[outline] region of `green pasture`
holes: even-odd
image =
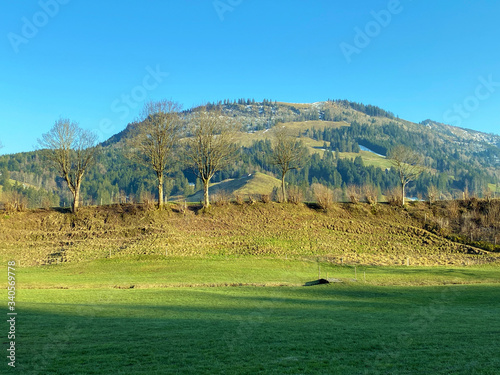
[[[498,374],[500,342],[500,270],[493,266],[469,267],[375,267],[331,264],[313,259],[269,259],[253,257],[149,257],[112,259],[17,269],[16,280],[16,369],[9,368],[5,357],[2,373],[43,374]],[[302,286],[308,281],[327,276],[336,281],[327,285]],[[3,339],[3,348],[6,353],[9,344]]]
[[[237,257],[233,256],[195,257],[177,257],[146,255],[124,258],[112,258],[74,263],[62,263],[57,265],[21,268],[17,279],[23,289],[52,288],[68,288],[72,289],[93,288],[149,288],[195,286],[237,286],[244,285],[267,286],[301,286],[307,282],[321,278],[327,278],[346,283],[358,283],[370,285],[434,285],[484,283],[500,283],[500,268],[496,266],[452,267],[408,267],[404,266],[392,267],[344,265],[332,264],[313,257],[300,259],[262,258],[251,256]]]
[[[414,287],[380,287],[346,284],[332,284],[313,287],[268,287],[179,288],[136,290],[83,289],[69,290],[24,290],[19,293],[18,315],[17,368],[18,373],[63,374],[422,374],[497,374],[500,366],[498,334],[500,333],[498,287],[494,285]]]

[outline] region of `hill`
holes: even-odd
[[[464,244],[451,241],[437,231],[431,232],[426,229],[431,221],[433,211],[418,203],[404,211],[381,203],[375,208],[365,204],[337,204],[326,212],[304,205],[270,203],[232,204],[214,207],[204,214],[194,205],[187,212],[173,204],[173,211],[155,211],[141,205],[119,205],[83,208],[76,215],[55,210],[40,210],[0,216],[0,259],[5,262],[14,258],[24,266],[49,264],[59,262],[76,262],[109,258],[152,257],[165,255],[187,257],[216,257],[220,256],[243,257],[247,256],[296,259],[320,257],[324,260],[335,264],[402,265],[408,262],[412,265],[464,265],[497,262],[500,254],[486,251]]]
[[[239,178],[224,180],[224,181],[216,183],[210,186],[210,194],[214,196],[220,194],[233,198],[238,195],[245,197],[249,195],[256,195],[265,194],[270,195],[275,187],[279,188],[281,185],[281,181],[271,176],[258,172]],[[186,198],[187,201],[192,202],[199,202],[203,200],[203,191],[199,190],[194,194]]]

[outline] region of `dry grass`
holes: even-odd
[[[237,256],[280,257],[296,258],[321,256],[334,262],[381,265],[401,265],[410,257],[412,265],[462,265],[488,263],[498,259],[497,255],[481,251],[468,245],[456,243],[422,229],[423,221],[403,210],[383,204],[378,204],[376,214],[368,204],[332,204],[327,212],[319,212],[304,205],[265,203],[258,202],[261,197],[253,200],[253,204],[225,204],[196,215],[183,213],[178,209],[160,211],[147,209],[144,205],[119,205],[96,207],[84,207],[76,214],[51,210],[39,210],[0,216],[0,260],[16,259],[23,265],[38,265],[61,262],[75,262],[103,258],[124,258],[132,256],[158,256],[164,254],[186,257]],[[189,206],[187,213],[198,210],[200,206]],[[417,212],[420,208],[410,208]]]

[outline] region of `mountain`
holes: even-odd
[[[474,130],[457,127],[445,124],[428,119],[421,122],[421,124],[429,128],[442,134],[445,134],[457,140],[472,142],[476,142],[480,144],[488,144],[496,147],[500,147],[500,136],[495,134],[489,133],[485,133]]]
[[[207,104],[208,110],[219,109],[227,116],[236,118],[244,127],[238,138],[241,144],[239,159],[213,178],[213,189],[217,189],[216,183],[230,179],[229,191],[238,191],[233,186],[243,181],[250,174],[262,173],[279,177],[279,172],[268,161],[271,150],[272,128],[278,123],[290,129],[309,149],[311,158],[302,169],[291,171],[287,177],[287,183],[301,187],[306,199],[312,199],[307,186],[316,182],[344,190],[349,185],[374,185],[381,194],[397,186],[397,177],[385,155],[390,148],[401,144],[421,153],[425,158],[426,171],[408,188],[411,196],[425,196],[430,185],[436,186],[441,193],[441,198],[461,197],[464,191],[481,196],[489,191],[498,191],[498,181],[500,177],[500,136],[456,127],[429,120],[417,124],[400,118],[390,112],[375,106],[343,100],[330,100],[314,103],[286,103],[268,100],[259,103],[249,99],[231,100]],[[136,123],[131,123],[101,144],[102,152],[95,167],[88,171],[82,187],[82,196],[86,204],[103,204],[127,200],[140,200],[144,194],[152,194],[156,191],[154,174],[148,168],[133,164],[123,156],[124,140],[132,136]],[[68,204],[69,196],[65,184],[52,168],[45,163],[37,152],[0,156],[0,173],[37,188],[30,193],[29,206],[34,207],[40,205],[45,190],[52,205]],[[193,196],[197,177],[186,167],[175,165],[165,186],[172,196]],[[188,122],[194,108],[179,114]],[[27,194],[19,183],[16,188],[19,193]]]
[[[336,129],[350,127],[354,124],[357,128],[352,131],[337,131],[351,137],[360,145],[379,153],[384,153],[393,145],[403,143],[434,159],[442,159],[445,154],[435,149],[445,148],[447,154],[458,153],[457,159],[472,160],[478,166],[495,169],[500,168],[500,136],[444,124],[427,119],[418,124],[395,117],[392,113],[374,106],[340,100],[311,103],[289,103],[266,101],[259,103],[248,100],[241,99],[233,102],[227,101],[209,104],[208,108],[220,107],[225,115],[237,118],[247,134],[257,134],[244,137],[246,144],[259,139],[259,132],[272,128],[276,123],[284,123],[296,130],[303,133],[310,129],[322,130],[326,127]],[[131,123],[122,131],[101,144],[105,147],[118,145],[129,136],[136,123]],[[180,113],[187,121],[193,109]],[[323,142],[323,137],[313,137],[309,134],[302,134],[311,139]]]

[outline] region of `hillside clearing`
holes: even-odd
[[[233,198],[238,195],[245,197],[249,195],[265,194],[270,195],[275,187],[281,187],[281,181],[271,176],[258,172],[256,172],[237,179],[230,179],[210,185],[209,191],[210,195],[223,194],[229,195],[227,197]],[[202,201],[203,195],[203,191],[201,190],[187,198],[187,201],[192,202],[198,202]]]

